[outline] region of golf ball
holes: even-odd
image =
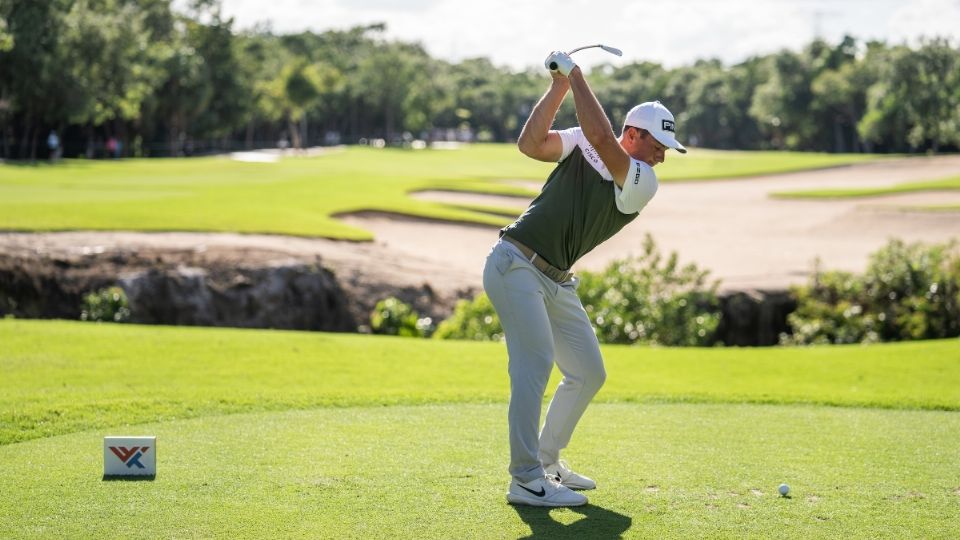
[[[778,490],[781,495],[781,496],[785,496],[789,493],[790,489],[788,485],[784,483],[780,484]]]

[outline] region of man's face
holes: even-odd
[[[626,149],[633,158],[646,163],[653,167],[665,161],[665,154],[667,147],[663,145],[653,137],[650,133],[631,126],[627,128],[630,133],[628,133],[628,141],[631,145]]]

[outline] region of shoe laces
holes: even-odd
[[[556,488],[559,488],[561,485],[561,478],[557,475],[549,474],[545,474],[545,480]]]

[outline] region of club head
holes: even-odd
[[[617,48],[608,46],[601,44],[594,44],[596,45],[591,45],[579,47],[572,50],[567,53],[572,54],[576,52],[584,49],[593,48],[600,48],[609,53],[618,56],[622,56],[622,51]]]
[[[604,45],[600,45],[601,48],[607,52],[613,54],[617,56],[622,56],[623,54],[621,50],[616,48]]]

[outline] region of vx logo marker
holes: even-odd
[[[145,467],[139,460],[150,448],[146,446],[142,447],[135,446],[128,449],[127,447],[114,447],[112,446],[108,448],[129,468],[135,466],[143,470]]]

